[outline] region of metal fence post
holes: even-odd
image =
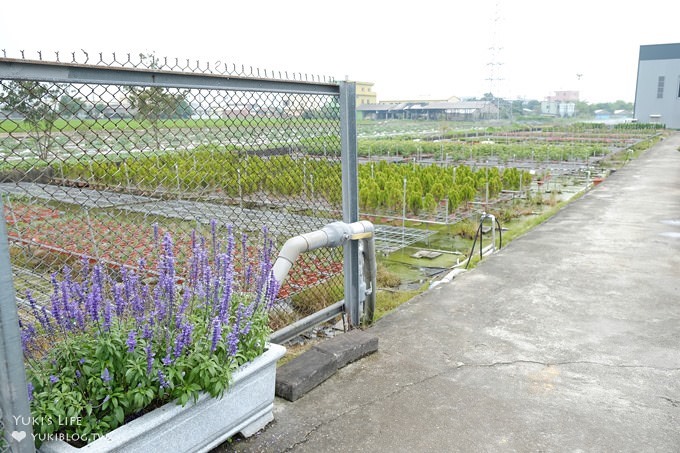
[[[12,278],[12,271],[9,258],[8,238],[4,215],[0,220],[0,404],[5,437],[12,452],[35,452],[33,439],[32,422],[29,404],[25,371],[18,322],[17,308]],[[0,213],[4,212],[3,200],[0,196]]]
[[[358,174],[356,124],[356,87],[354,82],[340,82],[340,92],[339,97],[340,111],[341,159],[342,172],[343,222],[348,223],[358,222],[359,218],[358,199]],[[358,241],[348,241],[344,246],[344,288],[346,308],[348,308],[351,326],[359,326],[361,310],[359,305],[361,300],[360,294],[359,245]]]

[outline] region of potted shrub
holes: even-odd
[[[211,238],[206,239],[193,234],[191,256],[185,269],[177,269],[172,239],[168,233],[162,237],[154,227],[157,264],[151,269],[143,260],[137,269],[121,268],[116,279],[110,277],[100,263],[91,264],[84,260],[78,272],[65,267],[61,274],[52,276],[53,292],[49,304],[41,307],[27,294],[33,319],[23,319],[21,326],[35,440],[41,451],[138,451],[145,448],[155,451],[207,451],[241,430],[246,436],[254,433],[272,419],[276,361],[286,351],[283,347],[267,343],[269,332],[267,313],[275,298],[279,286],[271,272],[271,242],[264,231],[262,245],[256,258],[249,260],[245,237],[238,253],[230,227],[224,243],[219,239],[213,221]]]

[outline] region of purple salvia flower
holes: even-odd
[[[218,343],[221,338],[221,334],[222,324],[220,318],[216,317],[213,319],[212,326],[211,351],[212,353],[216,350]]]
[[[270,273],[269,283],[267,287],[267,291],[265,301],[265,309],[268,310],[273,306],[276,300],[277,295],[281,285],[279,281],[275,277],[273,272]]]
[[[162,295],[163,290],[161,288],[159,284],[154,290],[154,311],[153,315],[155,316],[157,320],[162,321],[165,317],[167,313],[167,307],[164,299]]]
[[[58,377],[54,375],[50,375],[49,378],[50,383],[55,384],[59,381],[59,379]]]
[[[59,292],[59,286],[57,280],[57,275],[56,273],[52,273],[50,277],[50,281],[53,288],[53,292],[54,294],[58,294]]]
[[[229,269],[226,273],[222,290],[222,297],[220,301],[220,305],[219,314],[220,319],[223,323],[227,323],[229,316],[229,310],[231,298],[233,291],[233,269]]]
[[[141,291],[135,290],[132,294],[131,301],[130,306],[131,304],[132,311],[138,327],[143,323],[144,313],[144,292],[145,287],[142,287]],[[135,289],[139,289],[139,285],[135,285]]]
[[[42,318],[44,322],[44,326],[48,333],[52,335],[53,331],[52,325],[49,318],[46,307],[43,305],[41,308]]]
[[[248,319],[247,323],[246,324],[240,333],[242,337],[248,334],[251,328],[252,324],[252,319]]]
[[[147,320],[143,327],[142,338],[146,340],[150,340],[153,336],[153,325],[154,327],[152,315],[150,315]]]
[[[164,389],[169,387],[169,384],[166,379],[165,376],[161,370],[158,370],[158,373],[157,373],[159,381],[160,387]]]
[[[130,330],[128,336],[126,343],[128,347],[128,352],[133,353],[136,346],[137,342],[136,337],[136,331],[134,330]]]
[[[104,383],[107,383],[111,381],[111,377],[108,368],[104,368],[103,372],[102,370],[101,378]]]
[[[52,316],[55,320],[58,326],[63,327],[64,319],[60,303],[59,296],[58,292],[56,292],[51,295],[50,301],[51,299],[51,310]]]
[[[161,358],[161,362],[163,366],[168,366],[172,364],[173,362],[172,358],[171,357],[169,352],[162,360]]]
[[[271,242],[268,237],[268,230],[266,226],[263,226],[262,231],[263,238],[261,243],[263,244],[262,249],[260,253],[260,259],[261,263],[269,264],[271,260],[271,249],[272,247]]]
[[[85,330],[85,320],[84,316],[83,311],[80,306],[75,306],[74,311],[75,320],[76,324],[81,330]]]
[[[48,315],[44,306],[41,306],[39,310],[37,304],[33,297],[31,291],[26,291],[26,297],[29,302],[31,308],[34,316],[39,322],[43,329],[51,333],[51,327]]]
[[[193,330],[193,324],[187,323],[182,326],[182,330],[177,336],[175,340],[174,349],[173,353],[175,358],[179,357],[185,349],[189,347],[191,343],[191,337]]]
[[[115,311],[117,318],[122,318],[124,313],[125,305],[124,294],[123,296],[124,289],[123,285],[117,283],[114,284],[112,289],[113,291],[113,296]]]
[[[81,278],[82,282],[86,283],[89,277],[90,273],[89,259],[85,256],[82,256],[80,262],[81,260]]]
[[[190,288],[186,288],[184,293],[182,302],[179,307],[175,319],[175,326],[178,330],[181,326],[182,322],[184,319],[184,315],[191,299],[192,295],[189,289]]]
[[[34,386],[30,380],[27,384],[28,399],[30,403],[33,399]]]
[[[244,289],[247,289],[246,290],[250,287],[252,279],[253,273],[253,268],[252,263],[248,263],[245,273],[244,284]]]
[[[228,348],[228,355],[232,357],[236,355],[238,349],[239,335],[238,328],[235,326],[233,330],[229,334],[227,338]]]
[[[79,370],[75,370],[75,375],[77,379],[80,379],[81,375],[82,376],[80,371]]]
[[[175,339],[173,353],[174,358],[176,358],[180,357],[184,349],[184,345],[182,332],[179,332]]]
[[[100,264],[96,263],[93,268],[93,271],[91,285],[89,296],[86,303],[88,313],[93,321],[98,322],[99,320],[99,316],[100,306],[103,299],[104,281],[102,273],[102,268]]]
[[[85,358],[81,358],[79,361],[79,365],[80,364],[82,365],[86,363],[86,359]]]
[[[154,356],[150,343],[148,343],[145,348],[146,357],[147,365],[147,374],[151,374],[153,366]]]
[[[172,237],[167,232],[163,239],[162,246],[162,255],[159,260],[159,280],[157,288],[160,292],[156,298],[156,303],[160,302],[161,306],[156,306],[159,316],[159,320],[164,319],[167,314],[172,313],[174,304],[176,275],[175,277],[175,263],[173,253]]]
[[[25,294],[28,301],[33,314],[41,323],[42,325],[41,317],[38,311],[36,302],[32,296],[31,290],[27,290]]]
[[[111,304],[110,300],[106,299],[104,303],[104,317],[103,315],[104,320],[103,325],[104,331],[108,332],[110,330],[111,324]]]
[[[134,301],[135,296],[137,292],[137,277],[135,273],[123,267],[122,272],[122,283],[124,291],[125,306],[132,306]]]
[[[62,311],[62,315],[64,319],[64,326],[67,330],[71,330],[72,326],[72,321],[74,318],[71,305],[69,298],[70,288],[67,280],[63,280],[60,285],[61,294],[60,303],[60,307]],[[69,274],[66,267],[64,271],[67,276]]]
[[[73,282],[70,289],[72,297],[72,308],[74,316],[75,321],[80,330],[84,330],[85,326],[85,320],[84,313],[86,302],[86,293],[85,288],[80,284],[76,282]]]
[[[19,320],[20,332],[20,336],[22,348],[23,352],[28,353],[31,345],[32,345],[36,334],[36,331],[32,323],[28,323],[25,326],[21,320]]]

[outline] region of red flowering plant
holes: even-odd
[[[168,233],[160,239],[156,226],[154,231],[157,248],[156,278],[149,282],[146,263],[140,261],[139,270],[122,269],[118,281],[113,280],[99,263],[91,265],[85,262],[78,275],[69,268],[52,277],[53,290],[49,304],[39,306],[29,292],[26,296],[31,306],[33,322],[20,322],[34,429],[37,442],[57,433],[63,437],[86,443],[97,438],[153,408],[174,400],[183,405],[204,391],[217,398],[228,389],[232,371],[264,352],[269,334],[268,311],[275,299],[279,286],[271,271],[272,242],[264,231],[259,257],[248,264],[244,235],[240,264],[242,272],[235,273],[236,247],[231,226],[224,243],[218,238],[216,224],[212,222],[212,238],[206,239],[192,233],[192,253],[186,269],[176,270],[172,239]]]

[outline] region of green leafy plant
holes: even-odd
[[[225,242],[218,237],[217,224],[212,222],[212,237],[207,239],[192,234],[192,256],[185,269],[176,269],[172,239],[168,233],[161,239],[156,227],[154,236],[157,246],[157,261],[155,269],[147,268],[143,259],[138,270],[122,269],[120,281],[114,281],[106,275],[101,265],[84,262],[78,276],[68,266],[58,275],[52,275],[53,292],[49,306],[40,307],[28,292],[33,320],[21,321],[22,343],[27,367],[28,387],[37,444],[57,433],[78,443],[87,443],[150,410],[173,400],[182,405],[197,398],[202,391],[219,398],[229,387],[232,372],[264,352],[269,334],[268,313],[279,287],[271,272],[271,243],[266,233],[257,259],[248,262],[244,236],[240,257],[230,227]]]

